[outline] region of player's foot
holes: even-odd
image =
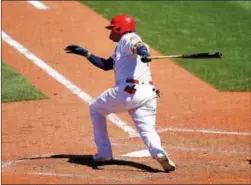
[[[176,168],[175,164],[171,159],[166,156],[162,156],[164,157],[159,157],[155,158],[160,164],[165,171],[167,172],[174,171]]]
[[[111,156],[102,156],[98,154],[94,154],[96,155],[93,155],[93,161],[98,162],[102,162],[109,161],[113,160],[113,157]]]

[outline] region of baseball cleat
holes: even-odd
[[[166,156],[162,156],[164,157],[159,157],[155,158],[160,164],[165,171],[167,172],[174,171],[176,168],[175,163],[170,159]]]
[[[95,154],[94,156],[93,154],[93,161],[98,162],[102,162],[109,161],[113,160],[113,157],[112,156],[106,157],[108,156],[100,156],[99,154]]]

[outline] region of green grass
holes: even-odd
[[[223,53],[223,59],[219,60],[183,60],[185,59],[175,60],[176,63],[205,81],[209,83],[221,91],[251,91],[250,78],[251,61],[250,56],[250,29],[251,31],[250,10],[251,2],[245,1],[244,2],[238,1],[102,1],[84,1],[83,3],[87,5],[104,16],[109,20],[116,14],[126,13],[134,17],[137,22],[137,31],[141,36],[145,42],[153,48],[161,52],[165,55],[171,55],[183,53],[204,52],[212,52],[219,51]],[[97,25],[95,29],[104,29]]]
[[[41,99],[48,98],[44,95],[28,81],[23,77],[12,69],[6,64],[2,62],[2,94],[1,99],[2,97],[2,102],[10,102],[17,101],[30,100]]]
[[[230,1],[230,2],[240,6],[248,11],[250,11],[251,9],[251,2],[248,0],[244,1],[246,0],[242,1]]]

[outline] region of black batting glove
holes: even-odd
[[[145,54],[141,57],[141,61],[144,63],[152,62],[151,61],[151,59],[147,57],[149,57],[151,56],[147,53]]]
[[[67,46],[64,50],[67,52],[65,53],[71,53],[83,56],[86,56],[84,57],[88,56],[88,52],[90,52],[85,48],[81,47],[77,45],[71,45]]]

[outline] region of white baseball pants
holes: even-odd
[[[111,113],[122,112],[128,111],[135,124],[136,128],[148,149],[152,157],[161,157],[166,154],[164,150],[161,146],[160,138],[158,134],[155,129],[156,116],[157,100],[156,92],[153,91],[154,85],[137,85],[137,90],[134,94],[130,94],[124,91],[126,84],[122,84],[114,87],[107,90],[97,97],[89,106],[91,118],[93,125],[94,135],[94,139],[96,144],[98,155],[106,157],[112,157],[112,149],[107,130],[106,116]]]

